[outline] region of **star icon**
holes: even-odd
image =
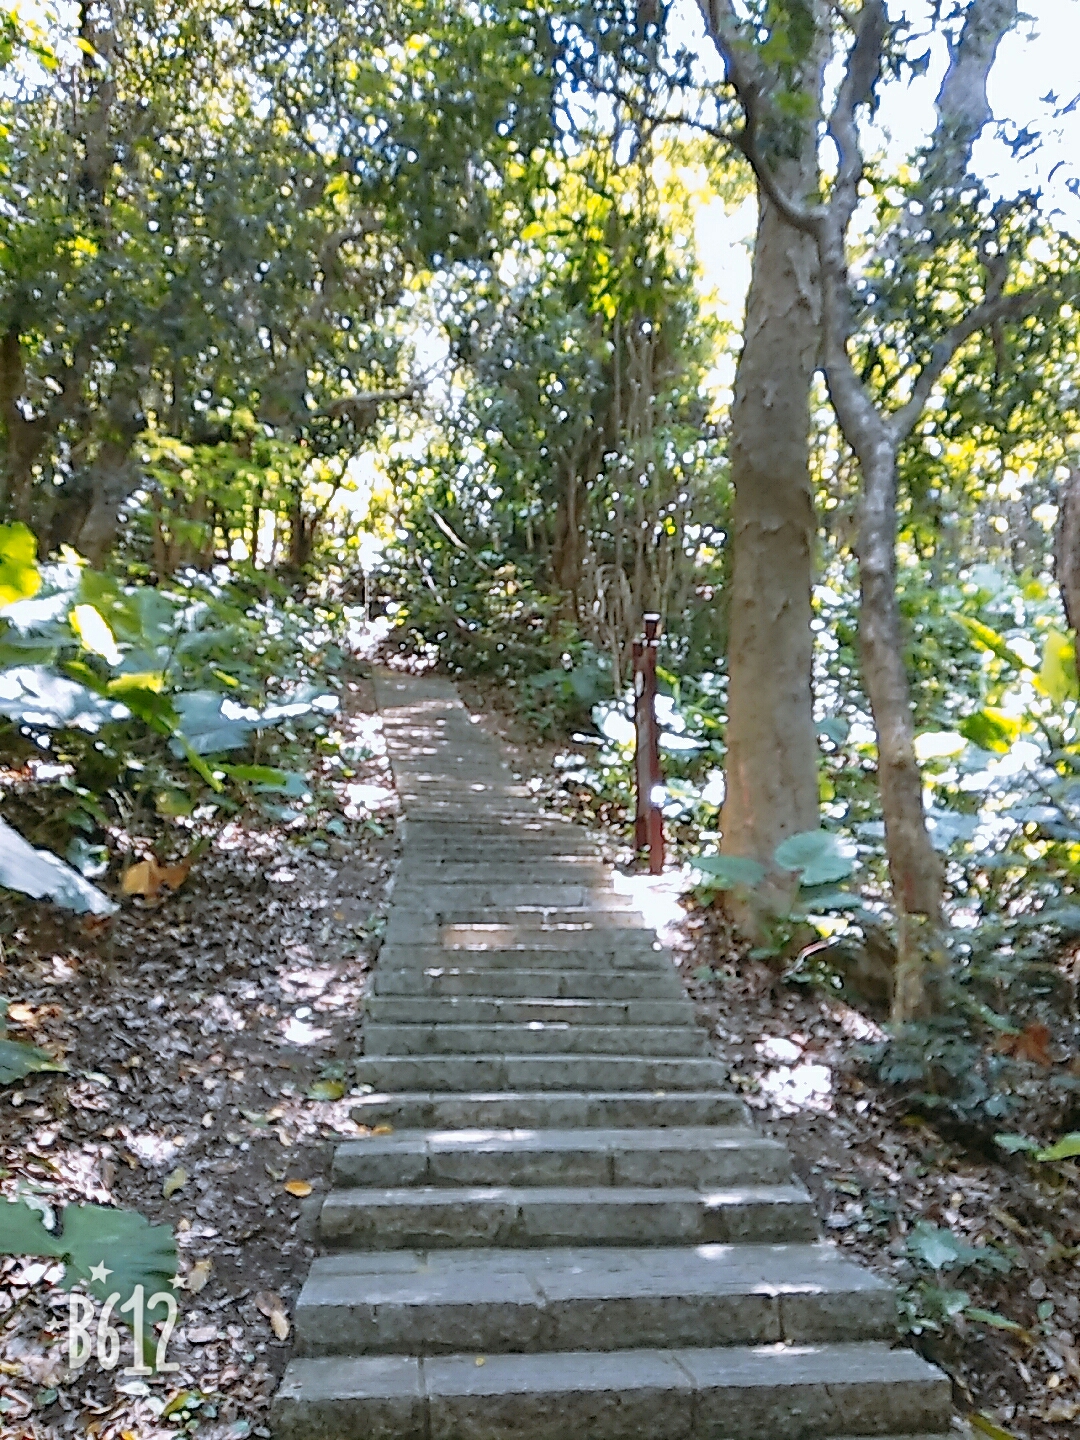
[[[113,1273],[110,1269],[106,1268],[103,1261],[91,1268],[90,1273],[91,1280],[104,1286],[108,1276]]]
[[[185,1284],[184,1278],[177,1274],[169,1282],[174,1289],[184,1288]]]

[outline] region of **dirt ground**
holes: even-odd
[[[80,1200],[132,1208],[175,1229],[185,1289],[177,1292],[182,1315],[167,1350],[179,1373],[130,1378],[127,1338],[119,1369],[104,1373],[94,1360],[75,1373],[67,1368],[68,1299],[42,1262],[0,1258],[0,1434],[7,1440],[84,1436],[102,1440],[150,1440],[195,1432],[204,1440],[267,1434],[266,1409],[289,1352],[288,1319],[314,1252],[314,1225],[336,1139],[365,1133],[349,1119],[352,1061],[360,1050],[360,996],[378,944],[395,847],[394,801],[367,682],[349,690],[348,716],[341,724],[351,772],[324,766],[314,806],[303,816],[276,824],[252,815],[226,825],[176,894],[163,893],[158,904],[130,900],[105,930],[29,901],[4,915],[0,993],[9,999],[10,1038],[32,1041],[65,1061],[65,1073],[35,1075],[0,1092],[0,1193],[34,1190],[51,1205]]]

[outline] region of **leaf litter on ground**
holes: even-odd
[[[289,1314],[314,1255],[317,1207],[336,1140],[367,1133],[349,1118],[352,1061],[360,1051],[362,995],[378,941],[395,846],[392,812],[375,827],[361,814],[343,820],[344,788],[327,768],[306,816],[271,820],[254,812],[224,826],[178,885],[161,884],[155,905],[129,904],[105,927],[78,926],[46,904],[19,903],[2,936],[0,994],[8,996],[9,1043],[39,1047],[41,1059],[0,1090],[0,1204],[23,1192],[54,1211],[68,1205],[122,1206],[172,1229],[179,1259],[181,1317],[167,1352],[178,1373],[132,1379],[90,1363],[75,1374],[67,1368],[67,1308],[60,1263],[48,1257],[0,1257],[0,1429],[18,1425],[19,1439],[163,1440],[181,1428],[206,1440],[266,1434],[269,1401],[288,1356]],[[352,780],[388,787],[368,683],[360,681],[345,704]]]

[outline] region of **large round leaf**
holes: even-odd
[[[750,888],[758,884],[765,878],[766,870],[760,863],[748,857],[717,855],[697,857],[691,860],[692,866],[707,875],[715,889],[729,889],[741,887]]]
[[[62,1284],[65,1289],[81,1281],[86,1291],[102,1301],[118,1291],[121,1304],[127,1302],[137,1285],[143,1285],[146,1299],[163,1290],[171,1292],[177,1269],[177,1256],[171,1227],[153,1224],[137,1212],[93,1205],[69,1205],[62,1211],[57,1234],[46,1229],[40,1211],[21,1201],[0,1201],[0,1254],[27,1255],[63,1260],[65,1268]],[[102,1266],[107,1273],[104,1280],[92,1278],[92,1270],[102,1274]]]
[[[797,872],[802,884],[812,886],[840,881],[851,874],[854,867],[852,859],[845,853],[838,837],[827,831],[797,833],[781,843],[774,853],[774,859],[781,868]]]

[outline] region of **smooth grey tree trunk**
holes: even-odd
[[[789,835],[818,827],[818,753],[812,707],[812,664],[811,597],[816,527],[809,473],[809,393],[819,354],[820,301],[815,240],[788,224],[763,196],[732,411],[731,471],[734,488],[733,574],[730,598],[726,794],[721,817],[723,853],[753,857],[768,866],[777,845]]]

